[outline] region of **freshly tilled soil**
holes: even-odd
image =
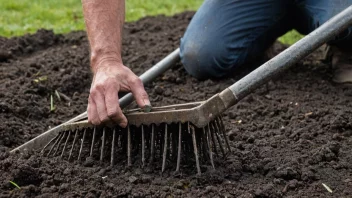
[[[224,118],[233,153],[225,160],[217,163],[215,171],[203,166],[202,176],[197,176],[195,166],[184,166],[180,174],[175,175],[169,167],[163,175],[159,169],[151,167],[143,168],[138,167],[126,168],[124,164],[119,163],[112,167],[100,166],[96,163],[85,166],[77,162],[69,162],[56,158],[47,158],[35,153],[9,155],[9,151],[45,131],[85,111],[91,80],[88,43],[84,32],[74,32],[64,35],[56,35],[47,30],[39,30],[36,34],[7,39],[0,37],[0,170],[2,177],[0,184],[0,197],[173,197],[352,197],[352,88],[334,85],[330,80],[331,70],[328,64],[321,61],[323,53],[320,49],[279,77],[267,83],[226,112]],[[135,73],[140,74],[179,46],[179,41],[194,13],[187,12],[171,17],[160,16],[143,18],[139,21],[125,25],[123,48],[124,64],[130,67]],[[229,78],[199,81],[186,74],[179,62],[175,67],[153,83],[145,85],[154,106],[205,100],[240,79],[248,71],[235,73]],[[286,47],[275,43],[276,54]],[[55,109],[50,108],[51,96],[53,97]],[[8,181],[16,182],[21,189],[17,188]],[[332,194],[324,187],[323,183],[331,188]],[[62,95],[59,100],[55,93]]]

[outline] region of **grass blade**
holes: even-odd
[[[16,183],[10,180],[9,182],[16,187],[16,188],[21,189]]]
[[[333,192],[330,187],[323,183],[322,184],[327,191],[331,193]]]
[[[55,109],[53,97],[52,93],[50,96],[50,111],[54,111]]]
[[[61,99],[60,95],[57,90],[55,90],[55,94],[57,97],[60,102],[61,100]]]

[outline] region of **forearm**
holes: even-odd
[[[123,26],[124,21],[125,17],[125,0],[82,0],[83,12],[85,20],[86,28],[90,45],[91,66],[94,73],[98,68],[100,64],[106,60],[111,60],[122,63],[121,54],[121,46]]]

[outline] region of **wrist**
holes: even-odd
[[[99,68],[104,67],[114,66],[123,65],[122,60],[120,53],[119,53],[112,51],[96,50],[92,50],[90,57],[91,67],[92,71],[95,73]],[[106,62],[114,63],[116,64],[103,64]]]

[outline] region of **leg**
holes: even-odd
[[[306,34],[312,31],[331,18],[352,4],[352,0],[299,0],[297,3],[298,11],[296,12],[300,18],[296,21],[304,22],[299,24],[295,24],[295,28],[301,33]],[[337,37],[329,42],[328,43],[330,46],[328,52],[329,59],[331,59],[333,74],[332,81],[336,83],[352,83],[352,59],[351,61],[352,53],[352,27],[351,27],[342,33]]]
[[[213,77],[222,77],[239,67],[263,55],[265,50],[279,37],[292,28],[288,15],[288,10],[291,6],[290,1],[276,0],[205,0],[205,1],[193,18],[181,40],[181,60],[187,72],[197,78],[202,79]]]
[[[297,14],[295,18],[297,18],[296,22],[294,25],[299,32],[303,34],[307,34],[314,30],[331,18],[352,4],[352,0],[297,0],[297,12],[294,12]],[[339,36],[333,40],[328,43],[340,47],[345,47],[349,48],[352,47],[352,27],[351,27]]]

